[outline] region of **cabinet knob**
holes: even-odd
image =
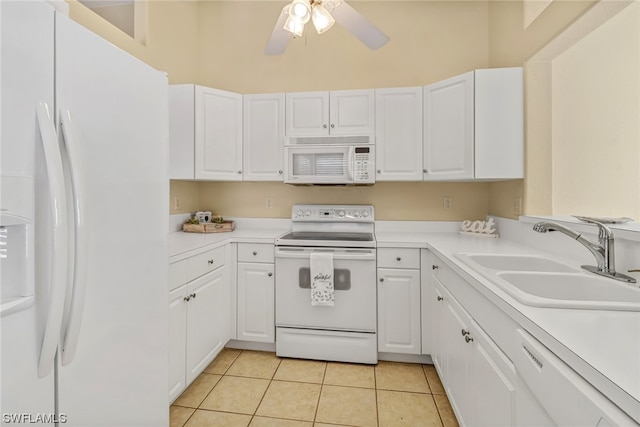
[[[445,299],[443,297],[439,296],[437,296],[437,301],[442,301]]]
[[[379,280],[380,282],[384,282],[384,278],[380,278]]]
[[[335,128],[335,124],[331,124],[330,126],[331,128]]]
[[[215,262],[213,261],[215,260],[211,259],[209,261],[208,259],[208,264],[211,265]]]
[[[428,173],[428,170],[427,169],[423,169],[423,173]]]
[[[327,126],[326,124],[325,124],[323,124],[323,128],[325,128],[326,130]]]
[[[468,330],[462,329],[461,328],[461,332],[462,336],[465,336],[469,335],[470,332]]]
[[[472,337],[468,335],[467,334],[464,338],[467,343],[472,342],[474,341],[473,337]]]
[[[183,300],[187,302],[190,301],[191,297],[192,296],[187,296],[189,297],[184,297]]]
[[[190,299],[191,298],[195,299],[197,295],[195,294],[197,293],[193,293],[190,295]]]
[[[436,270],[440,267],[438,265],[432,265],[432,270]]]
[[[401,261],[401,257],[397,257],[396,260],[397,261]]]
[[[381,169],[377,169],[376,173],[377,172],[379,175],[381,173]]]
[[[283,170],[279,170],[278,173],[279,174],[283,175],[281,174],[283,174]]]
[[[269,276],[267,277],[272,277],[273,275],[272,271],[271,273],[270,271],[267,275]]]
[[[255,257],[257,255],[257,251],[253,251],[252,253]]]
[[[240,170],[239,169],[238,174],[242,174],[242,170]]]

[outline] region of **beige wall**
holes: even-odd
[[[71,6],[71,16],[107,39],[157,68],[169,72],[170,83],[195,83],[243,93],[256,93],[423,85],[476,68],[511,66],[519,66],[594,4],[596,0],[578,1],[553,0],[525,29],[523,3],[519,1],[353,1],[352,5],[391,36],[390,43],[375,52],[369,50],[339,26],[320,36],[309,30],[306,36],[291,41],[285,55],[266,57],[263,51],[284,1],[148,1],[147,46],[142,46],[74,0],[67,0]],[[363,189],[293,187],[276,183],[215,183],[171,182],[171,201],[177,196],[183,201],[178,211],[192,211],[203,208],[200,204],[214,205],[234,216],[289,216],[287,205],[297,202],[340,202],[351,191],[374,204],[385,219],[458,219],[466,216],[481,217],[488,213],[514,218],[513,200],[522,197],[522,213],[551,213],[546,196],[529,192],[533,188],[545,190],[550,184],[551,173],[534,171],[528,157],[547,162],[544,150],[531,149],[530,134],[527,130],[527,162],[526,179],[499,183],[451,184],[456,192],[453,211],[441,212],[441,197],[451,190],[444,184],[422,183],[377,184]],[[526,111],[527,128],[545,111]],[[263,193],[274,194],[274,208],[265,210]],[[425,198],[416,201],[415,194]],[[538,95],[526,93],[526,97]]]
[[[636,1],[552,61],[552,174],[553,178],[552,211],[554,215],[625,216],[640,219],[640,5]]]

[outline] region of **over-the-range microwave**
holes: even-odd
[[[312,137],[287,137],[285,141],[284,182],[290,184],[331,184],[336,185],[359,184],[373,184],[375,180],[375,152],[374,137],[369,135],[363,136],[334,136]]]

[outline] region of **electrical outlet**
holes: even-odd
[[[272,198],[268,198],[270,197],[266,198],[265,199],[265,207],[269,209],[273,208],[272,207]]]
[[[514,198],[513,200],[513,204],[512,208],[513,214],[518,215],[522,214],[521,213],[521,198]]]
[[[180,208],[180,200],[178,196],[175,196],[174,199],[173,209],[175,210],[179,210]]]
[[[447,211],[451,210],[452,209],[453,199],[452,197],[444,197],[443,200],[443,209]]]

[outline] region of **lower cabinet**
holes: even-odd
[[[225,247],[220,247],[214,250],[187,259],[171,265],[170,272],[178,270],[182,271],[182,284],[169,292],[169,398],[172,403],[184,390],[208,365],[217,355],[230,339],[231,297],[231,285],[228,268],[225,264]],[[213,269],[203,275],[201,269],[192,268],[200,262]],[[195,278],[192,276],[202,274]]]
[[[275,343],[275,287],[274,248],[272,244],[238,243],[237,284],[237,340],[266,343]]]
[[[247,341],[275,343],[275,321],[274,312],[275,302],[274,287],[275,283],[274,276],[274,264],[244,263],[238,262],[237,299],[237,339]]]
[[[497,426],[514,426],[515,402],[515,370],[511,362],[489,337],[445,288],[438,278],[434,276],[435,300],[433,307],[433,359],[460,425]]]
[[[378,352],[413,354],[421,354],[420,337],[420,270],[378,269]]]
[[[378,253],[378,332],[378,351],[382,352],[421,355],[421,313],[420,290],[420,250],[411,248],[379,248]]]

